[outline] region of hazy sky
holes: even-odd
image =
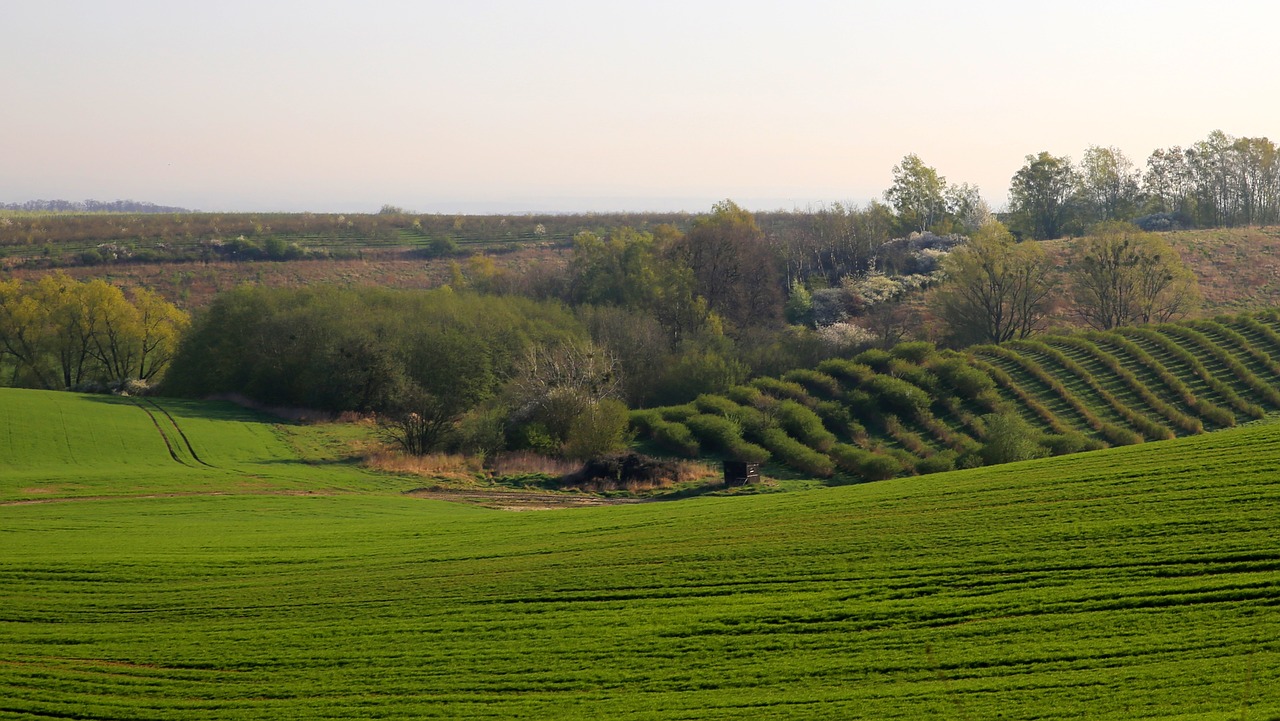
[[[827,201],[867,201],[889,186],[892,166],[912,151],[952,182],[973,182],[998,207],[1025,155],[1043,150],[1078,158],[1088,145],[1117,145],[1141,166],[1154,148],[1200,141],[1212,130],[1280,140],[1280,9],[1275,2],[1051,2],[815,1],[584,0],[496,1],[168,0],[0,0],[5,39],[0,45],[0,200],[129,198],[209,210],[375,211],[386,202],[425,212],[560,210],[703,210],[726,196],[754,209],[789,208]]]

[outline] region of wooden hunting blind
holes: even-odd
[[[723,462],[724,482],[726,486],[740,486],[748,483],[759,482],[760,478],[759,469],[761,463],[740,461],[727,461]]]

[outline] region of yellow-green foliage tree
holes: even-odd
[[[188,315],[147,289],[133,289],[128,296],[118,287],[97,279],[80,283],[60,273],[27,283],[18,280],[0,281],[0,367],[6,371],[3,381],[15,385],[61,390],[89,383],[112,384],[133,380],[156,382],[168,366],[181,335],[189,323]]]
[[[981,227],[967,244],[960,246],[949,255],[944,266],[948,278],[933,296],[934,307],[945,324],[952,341],[960,345],[983,343],[1001,343],[1009,340],[1025,338],[1037,330],[1048,309],[1052,288],[1050,263],[1042,247],[1034,242],[1017,243],[1003,224],[994,221]]]
[[[1195,276],[1168,243],[1158,234],[1144,232],[1130,223],[1108,222],[1098,225],[1083,243],[1072,269],[1072,289],[1080,316],[1095,329],[1106,330],[1119,326],[1169,321],[1183,317],[1197,306],[1200,296]]]

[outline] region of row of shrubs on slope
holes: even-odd
[[[702,395],[689,404],[633,411],[630,422],[640,438],[665,452],[685,457],[706,456],[770,463],[776,473],[786,469],[810,477],[868,480],[935,472],[1156,440],[1232,426],[1280,408],[1280,315],[1273,313],[1067,335],[1053,335],[959,352],[939,350],[924,342],[903,343],[890,350],[868,350],[850,359],[830,359],[811,369],[792,370],[781,377],[758,378],[719,395]]]

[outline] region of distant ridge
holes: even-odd
[[[41,199],[15,203],[0,203],[0,209],[15,211],[46,212],[91,212],[146,213],[188,213],[193,211],[182,207],[158,205],[154,203],[130,200],[100,201],[94,200],[74,201]]]

